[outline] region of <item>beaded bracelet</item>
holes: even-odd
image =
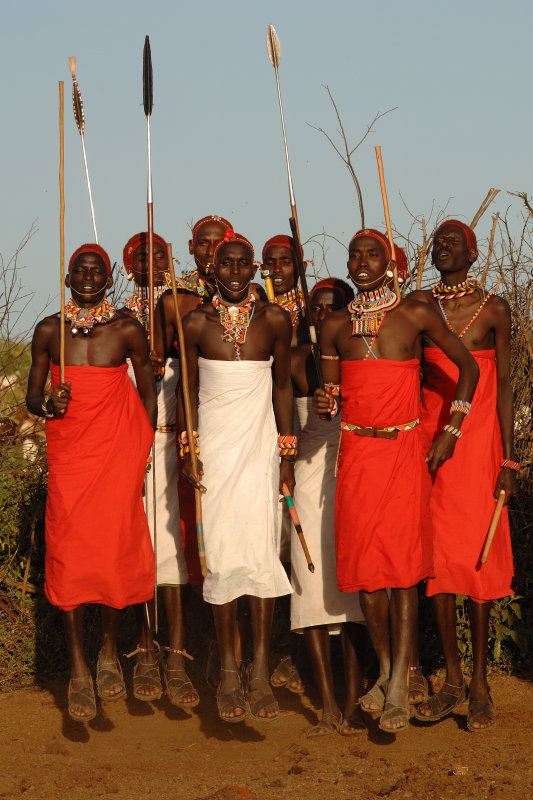
[[[45,398],[42,404],[41,403],[41,408],[43,412],[44,417],[47,419],[52,419],[56,417],[55,411],[51,412],[48,410],[47,406],[48,400],[51,398]]]
[[[455,399],[451,404],[450,409],[450,415],[456,411],[463,413],[466,417],[470,412],[473,406],[467,401],[459,400]]]
[[[147,458],[146,469],[146,474],[148,474],[150,472],[152,464],[152,457],[150,454]]]
[[[458,429],[448,424],[446,424],[443,429],[448,432],[452,433],[459,440],[462,436],[462,432]]]
[[[338,415],[339,409],[339,402],[337,399],[340,395],[340,385],[335,384],[331,383],[326,383],[325,386],[328,390],[329,389],[334,398],[333,403],[333,408],[329,413],[332,418]]]
[[[188,436],[186,430],[180,433],[179,438],[180,447],[179,452],[180,457],[183,458],[185,453],[190,453],[190,447],[188,441]],[[198,456],[200,452],[199,445],[199,435],[197,431],[193,431],[194,445],[194,451]]]
[[[506,467],[515,470],[517,473],[521,468],[521,466],[519,462],[513,461],[509,459],[504,459],[499,467],[504,468]]]
[[[298,437],[295,435],[278,435],[277,443],[280,449],[280,457],[291,456],[297,456],[297,451]]]

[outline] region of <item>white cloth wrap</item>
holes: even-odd
[[[277,504],[279,496],[279,451],[277,445],[277,430],[272,403],[271,359],[267,361],[222,361],[199,358],[199,419],[200,449],[204,472],[202,482],[208,491],[202,496],[202,503],[207,574],[203,587],[204,599],[210,603],[220,605],[244,595],[268,598],[289,594],[292,589],[277,553]]]
[[[328,625],[330,633],[339,633],[342,622],[365,622],[359,601],[359,593],[343,593],[338,590],[336,584],[336,568],[334,518],[336,479],[334,475],[339,437],[340,414],[329,421],[323,421],[312,411],[312,398],[295,398],[300,428],[298,447],[298,459],[295,465],[296,486],[294,493],[294,500],[311,557],[315,567],[315,573],[309,572],[304,554],[297,536],[294,532],[291,541],[291,577],[293,589],[291,600],[291,630],[297,631],[310,626]]]
[[[179,503],[177,490],[178,472],[178,461],[176,447],[176,431],[165,433],[156,430],[154,446],[155,454],[151,469],[145,482],[145,506],[153,544],[154,540],[153,491],[153,476],[155,471],[156,503],[156,545],[157,581],[158,585],[175,585],[189,583],[189,578],[181,538]],[[179,359],[167,359],[163,380],[157,382],[158,426],[176,426],[176,387],[179,379],[180,369]],[[135,385],[135,378],[132,366],[129,362],[128,373]]]

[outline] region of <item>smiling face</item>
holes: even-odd
[[[350,277],[359,291],[371,291],[382,285],[385,278],[388,262],[388,258],[382,243],[370,236],[359,236],[350,242],[347,266]]]
[[[458,226],[454,224],[443,224],[436,232],[433,243],[432,256],[432,262],[443,277],[454,275],[452,283],[462,282],[465,278],[471,264],[477,259],[477,251],[468,249],[465,232]],[[464,273],[464,277],[460,276]]]
[[[103,258],[97,253],[86,252],[79,255],[74,262],[65,280],[66,286],[70,288],[73,301],[80,307],[93,308],[100,304],[104,298],[107,290],[113,283],[112,277],[107,275],[106,267]]]
[[[272,271],[272,281],[275,296],[281,295],[293,289],[296,284],[296,266],[293,258],[293,254],[290,248],[278,245],[273,245],[266,248],[263,264],[264,268]]]
[[[148,257],[149,251],[148,242],[144,242],[136,248],[133,254],[131,269],[135,282],[138,286],[147,287],[149,280],[149,270]],[[162,244],[154,241],[153,250],[154,274],[154,285],[159,286],[165,284],[165,273],[168,269],[168,262],[166,250]]]
[[[253,252],[243,242],[230,242],[219,247],[214,272],[215,279],[221,296],[227,301],[237,303],[247,298],[250,284],[255,274],[256,269],[253,262]]]
[[[214,259],[214,252],[217,244],[223,240],[227,226],[221,222],[213,221],[209,220],[199,227],[196,233],[194,240],[189,240],[189,253],[194,256],[197,269],[200,276],[204,279],[209,276]]]

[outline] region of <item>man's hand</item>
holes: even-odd
[[[63,383],[60,383],[55,386],[49,399],[50,405],[53,411],[56,416],[62,416],[66,413],[71,397],[71,381]]]
[[[291,495],[293,494],[295,485],[294,468],[294,462],[283,458],[281,458],[280,467],[280,474],[279,491],[282,496],[283,494],[282,487],[285,482]]]
[[[332,414],[335,407],[335,399],[331,391],[327,389],[316,389],[313,398],[312,403],[313,411],[318,415],[320,419],[325,420],[328,414]]]
[[[504,505],[508,504],[510,498],[515,496],[518,490],[517,481],[517,474],[515,470],[505,467],[501,469],[494,490],[494,497],[497,501],[501,490],[505,490],[505,498]]]
[[[197,472],[195,473],[192,466],[192,462],[189,454],[187,453],[183,459],[182,476],[192,485],[203,493],[207,491],[205,487],[201,484],[200,480],[203,476],[203,466],[201,461],[197,458]]]
[[[164,374],[164,363],[165,359],[159,356],[154,352],[150,352],[150,359],[156,380],[161,380]]]
[[[434,473],[442,464],[453,456],[455,446],[458,440],[456,436],[447,431],[443,431],[430,448],[425,458],[430,473]]]

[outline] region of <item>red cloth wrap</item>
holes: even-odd
[[[384,588],[408,588],[432,574],[431,529],[429,514],[430,481],[421,440],[421,431],[418,425],[413,429],[398,433],[398,439],[360,437],[349,431],[342,431],[342,448],[336,494],[335,521],[337,568],[337,583],[339,590],[347,592],[360,590],[373,591]],[[342,421],[366,427],[384,427],[413,421],[419,417],[419,362],[415,359],[404,360],[341,361]]]
[[[105,266],[107,275],[110,276],[112,271],[110,258],[106,251],[98,244],[82,244],[71,256],[68,267],[68,273],[70,274],[74,262],[79,255],[85,253],[92,253],[98,255],[103,259]]]
[[[513,565],[507,507],[503,509],[486,565],[479,562],[495,507],[493,494],[503,455],[496,405],[497,389],[495,350],[471,351],[480,369],[480,377],[472,403],[472,409],[462,426],[463,437],[457,442],[453,457],[439,468],[433,480],[431,507],[434,535],[434,579],[428,582],[427,594],[447,593],[467,595],[480,602],[512,595]],[[424,442],[427,450],[442,431],[443,425],[449,422],[451,404],[455,395],[458,369],[438,347],[424,349],[424,377],[422,415]]]
[[[133,256],[135,251],[141,244],[148,243],[149,236],[148,232],[140,232],[130,238],[124,247],[123,252],[123,264],[127,272],[130,273],[132,269]],[[154,233],[153,236],[153,242],[162,245],[166,252],[167,245],[166,241],[160,236]]]
[[[148,457],[154,434],[139,396],[127,374],[127,364],[117,367],[65,366],[65,380],[72,383],[72,397],[65,417],[47,421],[46,430],[49,471],[46,516],[46,569],[45,592],[50,602],[64,610],[71,610],[83,603],[101,603],[118,609],[148,600],[153,594],[155,573],[154,555],[142,497],[142,489]],[[59,366],[52,364],[52,387],[59,382]]]

